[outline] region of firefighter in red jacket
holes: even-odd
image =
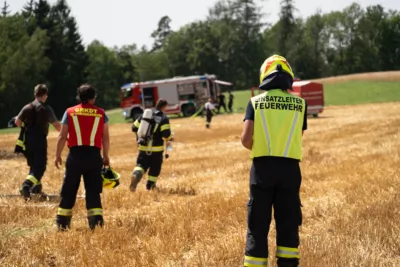
[[[66,160],[66,167],[63,184],[61,190],[61,199],[56,218],[56,222],[59,230],[65,230],[69,228],[72,216],[72,209],[75,203],[82,174],[86,193],[86,204],[89,228],[93,230],[98,225],[102,226],[104,224],[102,210],[101,195],[103,186],[101,173],[103,165],[109,165],[109,141],[108,118],[105,113],[104,110],[94,105],[96,96],[96,91],[94,87],[89,84],[84,84],[78,88],[78,100],[80,100],[81,104],[67,109],[61,122],[62,126],[57,145],[55,164],[58,169],[62,162],[61,153],[68,139],[68,146],[70,150]],[[103,149],[103,158],[101,155],[101,149]]]

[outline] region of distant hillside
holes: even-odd
[[[353,81],[377,81],[394,82],[399,81],[400,83],[400,71],[389,71],[385,72],[379,72],[363,73],[346,75],[340,76],[330,77],[318,79],[314,79],[313,81],[321,82],[325,84],[334,83]]]

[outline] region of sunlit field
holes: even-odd
[[[113,190],[105,190],[103,196],[105,227],[92,233],[88,231],[84,198],[77,200],[72,221],[72,230],[66,233],[57,233],[55,223],[58,201],[24,203],[21,198],[0,198],[0,266],[167,266],[242,267],[245,242],[249,170],[251,163],[248,151],[241,146],[240,139],[243,115],[235,114],[214,117],[211,130],[206,129],[203,118],[170,120],[176,139],[170,158],[164,161],[163,169],[158,183],[159,191],[149,192],[145,191],[145,179],[140,183],[136,194],[129,191],[130,175],[135,165],[137,150],[134,136],[130,129],[130,124],[115,124],[111,126],[111,166],[121,174],[121,185]],[[335,107],[331,106],[317,119],[309,118],[309,127],[304,138],[304,159],[301,165],[303,176],[301,192],[304,219],[301,229],[301,267],[400,267],[400,103],[393,103]],[[0,135],[0,194],[16,194],[28,170],[23,159],[12,155],[17,133]],[[55,152],[56,132],[51,132],[49,136],[48,169],[43,180],[45,193],[58,194],[64,172],[55,168],[53,163]],[[269,238],[270,250],[270,266],[275,266],[275,231],[271,230]],[[79,194],[84,193],[82,183]],[[62,159],[66,159],[67,148]]]

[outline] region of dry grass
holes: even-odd
[[[93,233],[87,232],[85,202],[79,198],[74,209],[73,230],[68,233],[57,234],[54,223],[57,203],[24,204],[22,199],[0,199],[0,266],[184,266],[203,266],[236,267],[242,266],[246,226],[246,203],[248,195],[249,152],[241,147],[239,138],[242,124],[242,115],[216,116],[211,130],[206,130],[201,118],[176,120],[171,121],[177,141],[170,159],[166,160],[159,183],[160,192],[148,192],[144,190],[144,181],[139,186],[138,192],[133,194],[128,191],[130,173],[134,167],[136,152],[133,136],[128,125],[113,125],[111,129],[112,137],[111,159],[114,167],[122,174],[122,185],[115,190],[108,190],[103,193],[106,227]],[[400,138],[400,103],[328,108],[320,119],[309,119],[309,129],[305,135],[304,160],[301,165],[303,174],[302,195],[304,219],[301,234],[301,267],[389,267],[400,266],[400,177],[399,172]],[[22,158],[5,157],[0,160],[0,193],[16,193],[27,171]],[[53,167],[55,132],[49,136],[49,167],[43,180],[45,191],[55,193],[60,189],[62,173]],[[1,135],[0,149],[11,151],[16,135]],[[274,266],[275,233],[272,229],[270,236],[270,266]]]
[[[377,72],[363,73],[346,75],[330,77],[326,78],[316,79],[313,81],[320,82],[326,84],[339,83],[337,82],[359,81],[386,81],[384,82],[400,81],[400,71],[387,71],[385,72]]]

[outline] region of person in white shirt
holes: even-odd
[[[206,111],[206,128],[210,128],[210,124],[213,116],[213,111],[216,107],[215,106],[212,102],[212,99],[210,98],[209,98],[207,103],[206,101],[204,108]]]

